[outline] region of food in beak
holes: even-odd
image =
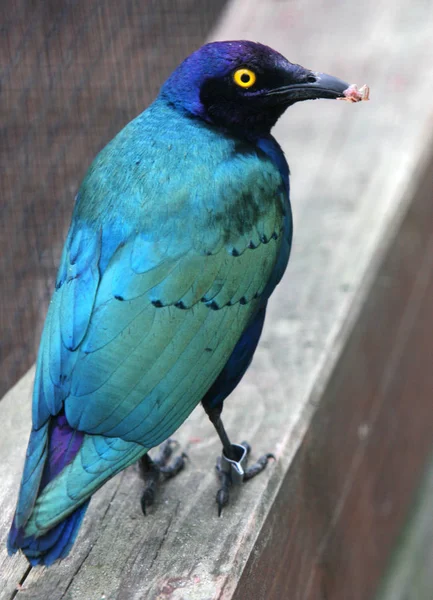
[[[341,100],[347,101],[353,103],[364,101],[369,101],[369,96],[370,90],[368,86],[364,85],[358,89],[357,85],[352,84],[343,92],[344,96],[336,99]]]

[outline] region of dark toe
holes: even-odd
[[[271,453],[267,453],[259,458],[256,462],[245,470],[244,477],[244,481],[247,481],[253,478],[264,470],[270,460],[276,460],[274,455]]]
[[[141,499],[141,507],[144,515],[146,515],[148,507],[154,504],[159,484],[165,479],[173,478],[184,468],[187,455],[183,453],[173,459],[170,464],[166,464],[170,461],[174,451],[179,445],[175,440],[169,439],[161,445],[157,457],[153,460],[146,454],[139,462],[141,473],[145,483],[145,487]]]
[[[169,465],[161,466],[160,471],[167,479],[175,477],[178,473],[184,469],[185,465],[185,461],[188,457],[184,452],[176,457]]]
[[[180,446],[177,441],[170,438],[160,445],[158,454],[153,460],[155,464],[159,467],[163,467],[167,465],[172,456],[174,451]]]
[[[154,504],[155,496],[155,487],[149,485],[143,492],[141,499],[141,504],[142,512],[146,517],[147,513],[146,509],[152,505]]]
[[[218,515],[220,518],[223,508],[228,504],[229,500],[229,492],[228,488],[223,488],[219,489],[216,496],[216,500],[218,507]]]

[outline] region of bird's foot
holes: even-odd
[[[275,460],[275,456],[270,453],[263,455],[253,464],[247,468],[248,456],[251,450],[250,445],[245,441],[240,444],[231,444],[232,454],[232,459],[228,458],[224,452],[217,460],[216,468],[221,486],[216,495],[216,500],[218,507],[218,516],[221,515],[223,507],[227,505],[229,501],[229,490],[232,484],[240,484],[253,478],[264,470],[271,459]]]
[[[141,499],[141,505],[144,516],[146,514],[146,509],[154,503],[156,493],[159,483],[168,479],[175,477],[184,468],[187,455],[182,453],[172,458],[174,452],[178,447],[178,443],[174,440],[168,439],[160,446],[158,455],[153,459],[147,454],[142,457],[139,462],[141,474],[145,483],[145,487]]]

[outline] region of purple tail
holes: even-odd
[[[9,554],[13,554],[20,548],[32,566],[41,565],[49,566],[59,559],[66,557],[75,541],[77,535],[86,510],[91,499],[89,499],[67,518],[45,534],[37,538],[33,536],[25,537],[21,528],[17,530],[14,519],[8,538],[8,550]]]
[[[40,564],[47,566],[67,555],[77,536],[81,523],[90,500],[87,501],[62,521],[40,537],[26,536],[25,531],[26,524],[30,517],[35,502],[38,496],[47,484],[51,481],[71,462],[78,452],[83,440],[84,434],[73,429],[69,425],[64,414],[63,413],[51,418],[48,430],[48,439],[38,431],[33,431],[30,437],[26,460],[17,509],[8,538],[8,551],[10,555],[21,549],[32,566]],[[35,475],[41,467],[42,462],[43,468],[39,477]]]

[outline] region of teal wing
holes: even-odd
[[[191,199],[193,190],[153,207],[151,219],[147,210],[145,224],[124,225],[125,211],[106,222],[88,217],[92,202],[82,190],[64,253],[57,286],[47,317],[38,361],[33,410],[35,429],[43,428],[51,416],[64,409],[70,427],[86,433],[78,455],[42,490],[25,531],[36,535],[57,523],[87,498],[110,477],[172,434],[197,405],[223,368],[245,328],[257,312],[263,291],[272,275],[282,241],[285,193],[278,170],[264,157],[243,158],[240,171],[226,166],[224,177],[216,171],[212,199]],[[195,205],[209,200],[210,210]],[[41,476],[36,467],[28,478]],[[249,182],[249,187],[239,185],[239,181]]]
[[[121,264],[122,283],[118,290],[102,281],[96,298],[94,311],[74,367],[69,395],[65,402],[66,415],[72,426],[90,433],[119,437],[125,440],[138,442],[148,448],[155,446],[171,434],[199,402],[223,367],[240,336],[253,314],[271,271],[278,251],[278,241],[271,237],[267,244],[261,243],[254,249],[248,249],[239,256],[233,256],[223,248],[215,255],[199,256],[193,250],[173,261],[167,261],[149,272],[138,273],[132,269],[130,259],[133,247],[128,244],[121,249],[117,260],[104,276],[114,279]]]

